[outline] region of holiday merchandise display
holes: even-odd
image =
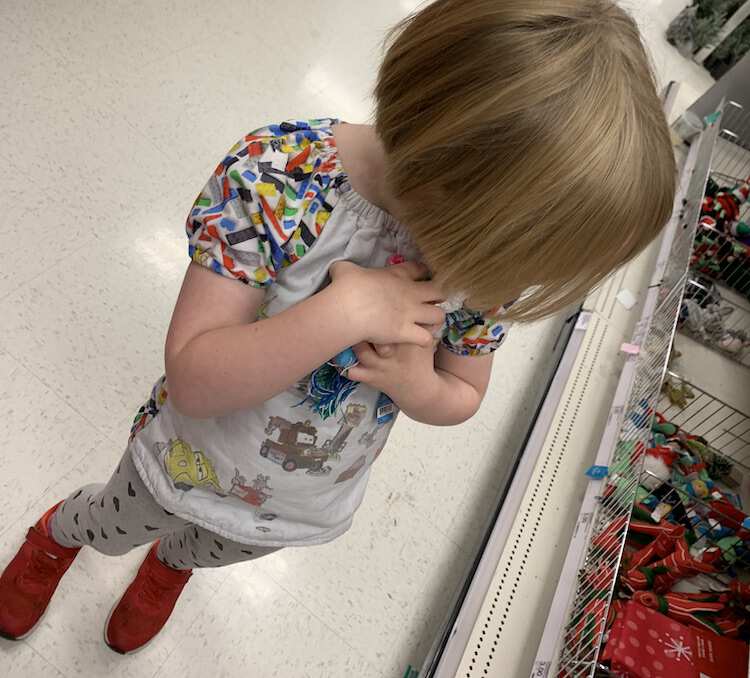
[[[733,314],[735,308],[719,303],[711,303],[704,306],[690,298],[686,298],[682,303],[679,319],[679,326],[694,337],[723,351],[735,355],[750,347],[750,334],[743,328],[731,328],[726,325],[726,319]]]
[[[712,632],[678,622],[653,607],[635,599],[625,603],[618,614],[609,632],[609,638],[600,659],[610,665],[612,673],[623,678],[737,678],[746,675],[748,660],[748,645],[740,641],[725,638]],[[641,598],[647,598],[650,594],[644,594]]]
[[[750,178],[730,186],[720,186],[714,178],[709,178],[705,195],[701,208],[701,216],[691,258],[691,267],[694,271],[720,280],[746,297],[750,299],[750,224],[741,218],[742,207],[748,200],[750,193]]]
[[[712,447],[706,439],[689,433],[656,412],[653,417],[638,415],[630,424],[639,428],[650,427],[647,441],[622,441],[616,449],[603,495],[609,505],[631,510],[605,523],[593,540],[593,555],[578,577],[587,592],[587,605],[572,618],[567,638],[581,647],[590,646],[592,653],[600,648],[599,667],[624,678],[648,678],[694,676],[698,678],[732,678],[747,675],[750,628],[750,521],[741,491],[750,484],[750,472]],[[695,395],[670,382],[664,391],[679,401]],[[625,545],[616,577],[611,562]]]

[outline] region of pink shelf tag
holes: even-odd
[[[623,343],[620,350],[625,353],[631,355],[638,355],[640,352],[640,346],[636,344],[627,343]]]

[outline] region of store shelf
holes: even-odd
[[[524,449],[524,453],[466,595],[439,657],[431,656],[420,672],[420,677],[451,677],[519,676],[528,674],[542,629],[539,611],[548,609],[557,581],[550,573],[559,572],[574,528],[578,511],[586,485],[584,471],[590,465],[604,429],[608,410],[625,357],[619,350],[624,339],[631,337],[647,295],[639,293],[636,307],[628,310],[616,297],[623,290],[647,290],[659,251],[656,245],[611,278],[586,300],[553,382]]]
[[[622,270],[587,299],[544,404],[535,422],[509,489],[450,624],[420,672],[422,678],[486,678],[530,675],[537,678],[582,678],[594,676],[606,618],[624,548],[630,514],[642,476],[643,455],[631,453],[650,440],[650,417],[660,403],[661,389],[680,312],[703,196],[717,142],[729,137],[719,114],[692,145],[685,161],[671,219],[660,242]],[[745,423],[738,411],[711,397],[712,421]],[[610,479],[588,479],[583,472],[593,465],[616,469],[616,491]],[[624,289],[635,293],[639,303],[628,311],[619,300]],[[719,426],[717,435],[738,435],[736,427],[726,432]]]

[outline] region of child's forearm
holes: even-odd
[[[342,350],[360,341],[356,327],[349,315],[347,305],[332,285],[320,292],[274,316],[248,324],[217,329],[201,334],[189,342],[172,362],[167,372],[170,396],[177,410],[188,416],[200,418],[224,415],[234,411],[254,407],[283,391]]]
[[[401,411],[411,418],[422,423],[439,426],[449,426],[461,423],[472,417],[479,408],[482,398],[474,387],[450,373],[436,368],[426,383],[420,385],[419,392],[390,395]]]

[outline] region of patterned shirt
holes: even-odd
[[[290,388],[252,409],[210,419],[191,419],[172,409],[166,377],[161,377],[134,421],[130,443],[135,465],[148,488],[167,510],[237,542],[274,546],[313,544],[331,540],[348,529],[364,494],[370,466],[382,451],[396,416],[382,417],[382,395],[367,385],[348,380],[332,363],[323,364]],[[348,260],[366,267],[382,267],[395,253],[416,261],[421,255],[402,224],[352,190],[339,158],[332,129],[336,119],[318,119],[269,125],[244,136],[226,154],[194,202],[186,224],[191,259],[223,276],[267,291],[257,319],[268,318],[313,295],[328,283],[328,269],[337,260]],[[486,354],[500,347],[506,333],[502,307],[486,315],[461,307],[449,311],[438,338],[447,349],[461,355]],[[282,341],[259,350],[274,352],[286,350]]]

